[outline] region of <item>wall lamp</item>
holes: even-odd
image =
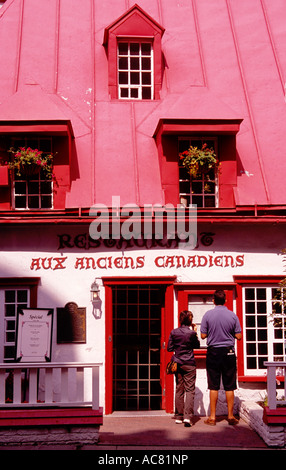
[[[91,301],[93,308],[93,316],[97,319],[101,318],[102,314],[101,305],[102,307],[102,301],[100,298],[100,290],[99,286],[95,280],[92,284],[90,289],[91,297]]]

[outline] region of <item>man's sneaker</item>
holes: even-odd
[[[184,426],[187,427],[191,427],[192,424],[191,423],[190,419],[184,419],[183,423],[184,421]]]
[[[176,419],[175,422],[177,424],[182,424],[183,422],[183,420],[181,419]]]

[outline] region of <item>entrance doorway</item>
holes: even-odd
[[[157,410],[162,408],[162,389],[160,379],[161,320],[161,313],[163,294],[161,287],[150,285],[131,285],[129,286],[114,286],[113,291],[113,410]]]
[[[166,367],[167,355],[166,346],[170,332],[173,327],[173,281],[164,282],[154,281],[139,281],[133,280],[104,282],[106,295],[106,414],[116,411],[167,410],[173,406],[173,377],[166,376],[165,371]]]

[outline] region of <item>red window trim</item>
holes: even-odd
[[[111,99],[118,99],[117,57],[117,40],[130,39],[134,38],[134,41],[142,41],[144,38],[153,41],[154,71],[154,98],[155,100],[160,98],[159,94],[162,86],[162,60],[161,39],[164,33],[165,29],[145,12],[136,4],[124,14],[105,29],[103,45],[107,49],[108,65],[108,86]]]
[[[54,172],[57,183],[58,181],[57,191],[54,191],[54,208],[49,210],[61,209],[65,208],[65,194],[70,189],[71,177],[71,158],[72,150],[73,130],[70,121],[56,120],[54,121],[14,121],[16,122],[6,121],[0,122],[0,134],[12,135],[23,134],[29,134],[55,136],[62,136],[67,138],[65,145],[67,156],[61,154],[61,163],[57,164],[57,159],[55,159]],[[0,186],[4,187],[6,192],[10,190],[7,181],[8,174],[7,167],[2,167],[7,169],[0,174]],[[11,204],[6,201],[11,198],[6,194],[3,204],[4,208]]]
[[[178,316],[182,310],[186,310],[188,307],[188,296],[191,294],[195,295],[206,294],[212,294],[218,289],[225,289],[226,293],[226,300],[228,308],[231,310],[233,309],[233,291],[235,287],[235,283],[220,283],[216,284],[212,283],[208,283],[204,284],[200,283],[194,283],[190,284],[184,284],[184,286],[178,290]],[[206,358],[207,348],[202,348],[194,350],[195,358]],[[180,282],[174,285],[177,287],[181,287]],[[179,317],[178,322],[179,324]]]
[[[236,302],[237,310],[237,314],[241,325],[242,331],[244,326],[243,319],[243,304],[242,289],[244,284],[250,285],[269,284],[277,285],[285,276],[284,275],[262,276],[254,275],[250,276],[244,275],[246,276],[234,276],[234,280],[237,286],[236,288],[237,296]],[[245,375],[245,371],[243,351],[243,337],[240,343],[239,341],[238,354],[238,380],[244,382],[267,382],[267,375],[255,376],[251,376]]]
[[[158,150],[161,175],[162,188],[165,194],[165,204],[170,203],[174,205],[179,204],[179,180],[178,157],[178,149],[177,140],[179,136],[218,136],[220,145],[219,152],[220,167],[219,176],[219,208],[235,208],[235,203],[234,190],[237,185],[237,166],[236,143],[236,135],[240,128],[241,119],[200,119],[196,120],[188,119],[172,119],[168,118],[159,120],[153,136],[156,142]]]

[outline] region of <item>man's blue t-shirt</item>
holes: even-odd
[[[235,334],[241,333],[241,327],[238,318],[233,311],[228,310],[226,306],[218,305],[214,309],[207,311],[204,315],[202,319],[200,330],[202,334],[207,334],[207,345],[215,347],[225,347],[234,346],[235,342]]]

